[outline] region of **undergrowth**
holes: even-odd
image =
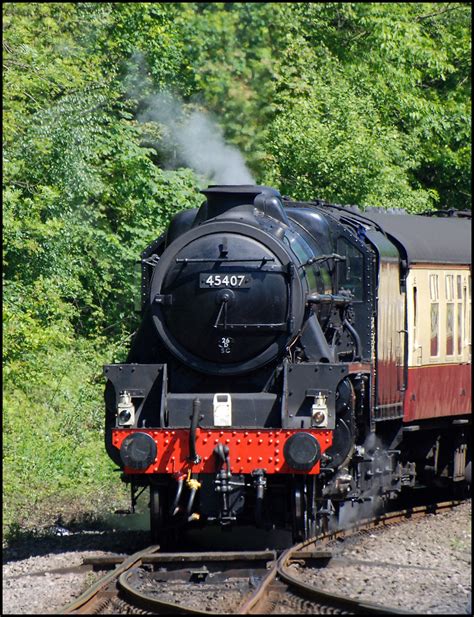
[[[111,512],[116,507],[123,506],[125,494],[118,474],[113,472],[114,466],[106,454],[104,444],[104,410],[103,393],[105,381],[102,375],[102,364],[114,361],[114,349],[110,345],[98,350],[97,345],[80,338],[71,347],[45,353],[35,361],[29,372],[10,376],[4,389],[3,442],[3,525],[4,537],[14,537],[20,530],[41,528],[59,521],[70,521],[79,515]]]

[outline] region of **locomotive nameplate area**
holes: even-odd
[[[228,287],[233,288],[248,288],[251,286],[252,278],[251,274],[235,273],[200,273],[200,288],[224,288]]]

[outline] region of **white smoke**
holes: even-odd
[[[160,144],[173,153],[174,163],[187,166],[195,170],[199,174],[204,175],[209,182],[220,184],[255,184],[254,179],[247,168],[243,157],[237,148],[226,144],[221,128],[215,123],[207,113],[200,111],[186,112],[182,101],[168,92],[162,92],[147,98],[144,108],[138,116],[140,122],[157,122],[164,128]]]

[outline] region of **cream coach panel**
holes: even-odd
[[[453,363],[468,363],[471,359],[471,313],[470,270],[466,267],[437,268],[432,265],[414,265],[410,270],[407,280],[407,312],[409,339],[408,365],[413,367],[425,365]]]

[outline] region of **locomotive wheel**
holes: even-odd
[[[160,543],[162,538],[163,518],[163,504],[158,487],[150,485],[150,523],[151,543]]]
[[[162,549],[167,548],[171,549],[176,545],[178,537],[177,527],[173,526],[170,527],[170,518],[167,512],[168,504],[168,495],[166,486],[158,487],[150,484],[150,530],[151,542],[155,544],[159,544]]]
[[[293,516],[292,527],[293,542],[299,542],[304,539],[305,519],[305,503],[303,488],[300,482],[299,482],[293,487],[292,498],[292,514]]]
[[[313,514],[311,506],[312,501],[311,488],[309,485],[310,480],[308,480],[304,477],[296,477],[294,481],[292,489],[292,533],[294,542],[300,542],[314,536],[317,531],[317,526]]]

